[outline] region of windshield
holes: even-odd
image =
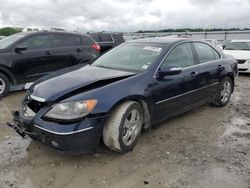
[[[95,61],[92,65],[100,67],[108,68],[112,69],[125,70],[135,72],[142,72],[149,68],[151,64],[153,64],[157,57],[161,54],[163,50],[163,46],[159,45],[160,44],[144,43],[126,43],[115,48],[102,56]]]
[[[25,34],[15,34],[13,35],[12,35],[1,40],[0,41],[0,49],[3,49],[8,47],[15,42],[21,38],[25,36]]]
[[[226,45],[225,50],[250,50],[250,42],[229,42],[227,46]]]

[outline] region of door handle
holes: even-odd
[[[51,55],[51,52],[50,51],[46,51],[45,54],[46,55]]]
[[[77,47],[76,52],[81,52],[82,51],[79,47],[78,49]]]
[[[222,71],[226,68],[222,65],[218,65],[217,69],[218,71]]]
[[[194,71],[190,73],[191,77],[192,78],[198,75],[198,72]]]

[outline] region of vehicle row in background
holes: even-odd
[[[220,49],[223,49],[223,47],[221,43],[216,39],[204,39],[205,41],[210,43]]]
[[[104,53],[109,50],[125,42],[124,37],[123,39],[123,34],[115,33],[98,32],[96,33],[89,33],[90,36],[100,45],[101,49],[101,53]]]
[[[6,96],[9,90],[16,90],[23,89],[25,84],[33,82],[40,78],[40,77],[61,69],[78,65],[85,65],[91,62],[99,55],[100,47],[90,36],[78,33],[62,32],[52,32],[43,31],[39,32],[24,32],[15,34],[5,38],[0,41],[0,97]]]

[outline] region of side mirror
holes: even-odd
[[[27,46],[19,46],[15,47],[14,51],[17,53],[19,53],[23,51],[27,50]]]
[[[178,66],[166,66],[168,67],[164,67],[160,69],[159,70],[158,72],[159,78],[162,78],[166,76],[172,75],[176,75],[181,73],[182,72],[182,68]]]

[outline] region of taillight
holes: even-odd
[[[101,49],[100,46],[96,43],[92,45],[92,49],[93,48],[98,51],[102,50]]]

